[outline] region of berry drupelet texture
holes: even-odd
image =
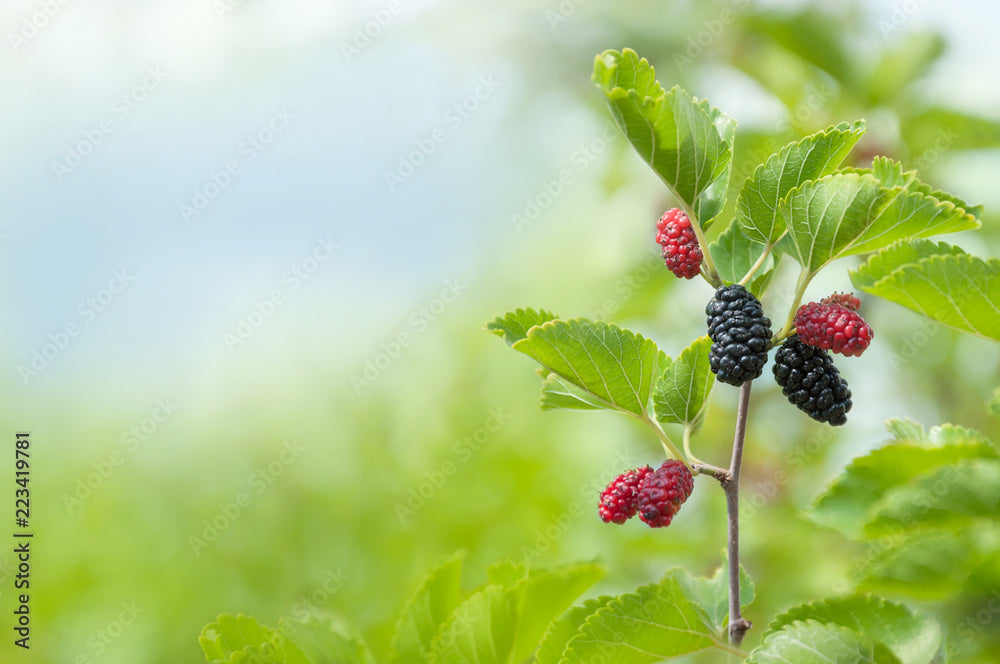
[[[693,477],[685,464],[678,460],[667,460],[656,470],[648,474],[642,483],[637,500],[639,517],[651,527],[655,528],[668,526],[682,505],[693,492]]]
[[[773,372],[776,381],[789,401],[815,420],[837,426],[845,424],[847,420],[846,415],[852,407],[851,391],[827,352],[819,348],[805,344],[794,334],[786,340],[775,354]]]
[[[848,356],[859,356],[868,348],[874,335],[872,329],[856,311],[839,304],[827,304],[811,302],[800,307],[796,314],[795,325],[797,335],[804,344]]]
[[[662,215],[657,224],[656,240],[662,247],[661,254],[668,269],[678,278],[691,279],[699,274],[703,255],[691,222],[687,215],[678,208],[672,208]]]
[[[839,305],[856,312],[860,307],[861,303],[857,297],[849,293],[835,293],[820,300],[820,304],[829,305]]]
[[[736,284],[719,288],[706,307],[708,330],[712,343],[709,356],[711,371],[716,374],[718,380],[731,385],[738,386],[761,375],[771,346],[771,322],[764,314],[763,308],[757,298],[743,286]]]
[[[623,473],[610,482],[601,494],[598,511],[601,519],[606,523],[624,524],[627,520],[636,514],[638,507],[638,495],[642,482],[653,471],[648,465],[641,468]]]

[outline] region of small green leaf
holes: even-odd
[[[543,382],[541,406],[542,410],[556,410],[560,409],[579,410],[603,410],[608,408],[607,404],[582,389],[577,387],[555,374],[549,374]]]
[[[675,359],[667,358],[667,364],[662,374],[656,383],[653,394],[655,414],[658,420],[664,423],[675,423],[689,425],[695,425],[700,419],[700,415],[714,383],[714,375],[710,370],[708,357],[712,342],[707,335],[697,339]]]
[[[754,650],[746,661],[750,664],[902,664],[886,646],[875,642],[869,635],[835,624],[826,624],[811,620],[795,622],[768,636],[759,647]]]
[[[781,201],[779,208],[789,228],[789,235],[782,247],[813,274],[835,258],[877,250],[904,239],[918,238],[979,227],[977,220],[952,204],[900,188],[883,188],[875,176],[841,173],[808,182],[793,190]]]
[[[953,328],[991,340],[1000,340],[1000,260],[994,259],[984,260],[970,255],[954,252],[941,255],[934,255],[901,265],[869,286],[870,272],[859,275],[857,283],[858,287],[872,294],[897,303]]]
[[[905,443],[892,443],[853,460],[841,475],[816,500],[811,511],[812,519],[854,537],[859,537],[873,507],[895,488],[908,484],[916,478],[941,466],[968,459],[996,457],[996,449],[991,445],[975,439],[967,443],[952,443],[938,447],[928,447],[921,444]]]
[[[605,574],[602,567],[592,563],[573,563],[550,569],[533,570],[525,582],[521,615],[511,662],[523,662],[537,648],[549,625],[559,616],[586,590],[599,580]]]
[[[551,624],[542,640],[536,653],[536,664],[557,664],[561,661],[569,642],[579,631],[584,622],[592,615],[605,606],[615,598],[608,596],[602,597],[585,601],[583,605],[570,608]]]
[[[708,617],[720,633],[728,623],[728,558],[724,556],[722,565],[711,578],[692,577],[682,570],[672,570],[668,572],[684,589],[688,597],[704,609]],[[742,610],[754,602],[755,588],[749,576],[741,564],[740,569],[740,597]]]
[[[400,664],[426,662],[426,654],[435,635],[460,602],[461,596],[460,581],[464,554],[459,552],[428,572],[417,589],[404,606],[391,641],[391,652],[390,661]]]
[[[241,614],[234,616],[222,613],[215,621],[204,628],[199,638],[199,642],[208,662],[212,664],[242,664],[248,660],[262,664],[279,664],[275,631],[258,623],[255,618]]]
[[[676,85],[668,93],[655,79],[655,72],[646,59],[642,59],[630,48],[621,52],[610,50],[595,57],[592,80],[605,94],[616,122],[637,152],[670,188],[678,198],[695,211],[698,221],[705,225],[721,211],[727,187],[720,183],[727,174],[732,159],[733,121],[704,101],[697,101]],[[704,195],[711,189],[711,195]]]
[[[304,620],[283,619],[279,624],[277,632],[279,651],[283,655],[280,661],[286,664],[374,664],[374,659],[368,648],[360,638],[355,635],[342,632],[329,620],[312,616]]]
[[[943,466],[919,478],[911,485],[899,488],[886,496],[875,508],[875,514],[865,527],[866,536],[873,537],[922,526],[963,528],[971,518],[997,519],[1000,515],[1000,462],[993,459],[973,459],[964,462]]]
[[[510,588],[496,585],[488,585],[473,594],[458,606],[438,632],[431,644],[430,655],[425,661],[444,664],[507,664],[511,660],[523,598],[523,588],[520,584]]]
[[[858,121],[852,124],[842,123],[831,127],[785,146],[759,166],[743,185],[737,201],[737,219],[747,237],[752,240],[765,245],[773,243],[785,232],[785,221],[779,213],[779,202],[794,188],[805,182],[833,173],[866,130],[864,121]]]
[[[769,625],[763,637],[765,642],[770,635],[798,621],[810,620],[829,625],[838,625],[869,636],[875,641],[885,644],[901,662],[908,664],[931,664],[942,645],[943,633],[939,624],[932,618],[920,615],[902,605],[871,596],[855,595],[841,598],[832,598],[795,607],[775,617]]]
[[[928,446],[940,447],[952,444],[967,444],[980,443],[989,448],[993,447],[992,441],[979,431],[946,423],[932,428],[928,430],[918,423],[908,419],[890,419],[885,423],[888,430],[895,440],[903,442],[911,442]]]
[[[586,619],[579,632],[569,643],[560,664],[587,664],[598,659],[619,664],[648,664],[715,647],[726,647],[703,609],[687,596],[680,584],[671,574],[659,583],[641,587],[637,591],[616,597]]]
[[[738,221],[734,220],[727,229],[711,243],[709,249],[720,277],[727,283],[737,283],[761,257],[766,249],[766,245],[751,239],[741,231]],[[768,257],[759,273],[764,273],[774,262],[773,257]]]
[[[485,329],[503,338],[509,346],[526,337],[528,330],[535,326],[556,319],[556,315],[545,310],[537,310],[529,308],[516,310],[499,317],[486,324]]]
[[[580,318],[567,321],[551,321],[528,330],[527,337],[513,344],[513,348],[537,360],[543,367],[593,395],[611,407],[640,416],[644,415],[648,406],[653,383],[661,371],[666,356],[659,351],[654,342],[639,335],[610,324]]]

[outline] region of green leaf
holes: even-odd
[[[747,237],[752,240],[765,245],[776,242],[786,230],[785,221],[779,213],[779,202],[794,188],[805,182],[833,173],[864,133],[866,125],[862,120],[852,124],[842,123],[831,127],[785,146],[759,166],[743,185],[737,200],[737,219]]]
[[[694,210],[698,221],[704,226],[721,211],[727,187],[720,182],[727,176],[732,156],[733,122],[703,100],[698,102],[676,85],[668,93],[655,79],[655,72],[646,59],[642,59],[630,48],[621,52],[610,50],[595,57],[592,80],[605,94],[616,122],[638,153],[686,206]]]
[[[946,423],[928,430],[918,423],[908,419],[890,419],[885,423],[888,430],[896,441],[909,442],[938,447],[953,444],[966,444],[981,443],[989,449],[993,448],[993,442],[979,431]]]
[[[742,232],[738,221],[734,220],[727,229],[710,244],[709,249],[720,277],[727,283],[737,283],[760,258],[766,249],[766,245],[751,239]],[[768,257],[763,268],[758,273],[764,273],[774,262],[773,257]],[[759,296],[759,292],[754,293]]]
[[[602,567],[593,563],[574,563],[550,569],[532,571],[524,584],[522,611],[511,662],[522,662],[537,648],[549,625],[561,614],[587,589],[603,577],[604,571]]]
[[[874,287],[877,283],[905,265],[919,263],[922,259],[937,255],[966,255],[963,249],[941,242],[937,243],[923,239],[919,240],[898,242],[872,255],[865,264],[850,272],[852,283],[859,289],[866,290]]]
[[[811,619],[803,622],[795,622],[768,636],[759,647],[754,650],[746,661],[750,664],[902,664],[887,647],[874,641],[869,635],[835,624],[824,624]]]
[[[1000,340],[1000,260],[994,259],[984,260],[964,253],[952,252],[947,254],[927,256],[916,261],[900,265],[871,285],[870,278],[888,269],[887,265],[872,268],[858,276],[856,284],[862,290],[906,307],[953,328],[991,340]]]
[[[428,572],[417,589],[404,606],[391,641],[391,661],[395,663],[410,663],[425,662],[427,653],[434,636],[459,604],[461,597],[460,581],[464,554],[459,552]]]
[[[569,642],[579,631],[583,624],[589,617],[608,604],[615,598],[608,596],[602,597],[585,601],[583,605],[570,608],[550,625],[536,652],[536,664],[558,664],[562,658]]]
[[[782,247],[814,275],[826,264],[839,257],[877,250],[904,239],[919,238],[978,227],[978,220],[952,204],[900,188],[883,188],[874,176],[842,173],[808,182],[793,190],[781,201],[779,208],[789,228],[789,235]]]
[[[653,383],[661,371],[666,357],[657,348],[654,342],[639,335],[610,324],[580,318],[567,321],[551,321],[530,329],[525,338],[515,343],[513,348],[537,360],[543,367],[593,395],[610,407],[640,416],[644,415],[648,406]]]
[[[561,664],[587,664],[596,660],[626,664],[648,664],[715,647],[726,648],[726,644],[716,632],[705,611],[687,596],[681,585],[671,574],[658,583],[642,587],[636,591],[614,598],[588,618],[566,648]]]
[[[912,485],[899,488],[888,495],[877,505],[875,514],[865,527],[866,536],[872,537],[924,526],[961,528],[967,525],[970,518],[996,519],[1000,516],[1000,462],[993,459],[974,459],[964,462],[943,466],[919,478]]]
[[[331,621],[312,616],[305,620],[295,620],[283,619],[279,624],[277,632],[279,648],[282,657],[279,661],[289,664],[373,664],[374,660],[368,648],[360,638],[354,635],[343,633],[334,626]]]
[[[1000,389],[997,389],[995,392],[993,397],[987,405],[987,409],[990,414],[997,417],[1000,417]]]
[[[241,614],[235,616],[223,614],[204,628],[199,638],[199,642],[208,662],[212,664],[240,664],[252,655],[260,658],[249,660],[263,664],[267,664],[280,662],[275,657],[275,631],[258,623],[255,618]],[[261,648],[270,645],[270,656]]]
[[[841,475],[818,497],[811,510],[813,520],[855,537],[860,536],[871,511],[892,489],[908,484],[916,478],[943,465],[956,463],[965,459],[994,458],[997,452],[992,445],[975,440],[966,443],[953,443],[937,447],[931,447],[910,443],[892,443],[853,460]]]
[[[915,158],[928,162],[932,162],[943,154],[953,151],[975,149],[984,149],[1000,146],[1000,123],[997,119],[968,114],[951,108],[932,107],[901,118],[900,130],[903,141],[908,147]]]
[[[723,563],[712,578],[692,577],[681,570],[672,570],[668,572],[684,589],[688,597],[702,608],[719,633],[728,623],[728,558],[724,556]],[[741,610],[754,603],[755,589],[749,576],[741,564],[740,569],[740,588]]]
[[[522,598],[522,586],[507,588],[497,585],[488,585],[472,595],[460,604],[440,629],[431,644],[430,656],[426,661],[453,664],[506,664],[511,660]]]
[[[964,533],[933,532],[924,530],[905,531],[891,537],[872,541],[866,554],[860,558],[853,573],[861,589],[903,595],[925,600],[940,599],[965,591],[971,572],[981,564],[983,557],[977,548],[980,534],[971,529]],[[997,552],[992,550],[990,558],[996,559]]]
[[[852,167],[839,169],[837,173],[852,173],[862,175],[867,174],[872,175],[878,179],[883,187],[890,188],[900,187],[912,192],[923,194],[934,198],[940,201],[946,201],[975,217],[982,215],[983,205],[974,206],[954,194],[937,189],[917,179],[915,171],[904,171],[901,162],[892,159],[884,156],[875,156],[872,167],[868,169]]]
[[[549,374],[543,383],[541,406],[542,410],[556,410],[560,409],[579,410],[602,410],[607,408],[607,404],[555,374]]]
[[[828,625],[838,625],[866,635],[887,646],[900,661],[909,664],[931,664],[942,645],[943,633],[939,624],[932,618],[920,615],[900,604],[869,596],[856,595],[840,598],[832,598],[795,607],[775,617],[768,627],[763,637],[766,642],[768,636],[798,621],[814,621]]]
[[[556,319],[556,315],[545,310],[537,310],[529,308],[519,309],[501,316],[486,324],[485,329],[499,336],[503,337],[506,343],[511,346],[516,342],[526,337],[528,330],[537,325]]]
[[[703,408],[714,383],[714,375],[710,370],[708,357],[712,342],[707,335],[697,338],[690,346],[683,350],[678,358],[674,359],[667,358],[667,363],[662,374],[656,383],[653,394],[654,408],[657,419],[664,423],[675,423],[694,426],[700,421]]]

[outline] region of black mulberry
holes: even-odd
[[[706,307],[708,333],[713,343],[709,353],[710,367],[720,381],[731,385],[738,386],[761,375],[771,346],[771,322],[764,314],[762,306],[755,296],[743,286],[736,284],[719,288]]]
[[[776,353],[773,368],[775,379],[789,401],[815,420],[837,426],[845,424],[847,420],[846,415],[852,407],[851,392],[846,381],[834,365],[831,357],[824,349],[804,344],[796,334],[786,340]]]

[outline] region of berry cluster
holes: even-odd
[[[608,484],[602,493],[598,509],[600,517],[606,523],[623,524],[638,513],[640,518],[651,527],[655,528],[668,526],[682,505],[693,492],[693,477],[685,464],[677,460],[667,460],[656,471],[647,466],[621,474]]]
[[[678,208],[672,208],[663,214],[657,224],[656,242],[662,246],[661,254],[668,269],[679,278],[690,279],[699,274],[703,255],[691,222],[687,215]]]
[[[721,382],[738,386],[761,375],[771,346],[771,334],[770,321],[765,315],[761,304],[754,295],[741,285],[737,284],[719,288],[706,307],[708,330],[712,343],[709,356],[711,370]]]

